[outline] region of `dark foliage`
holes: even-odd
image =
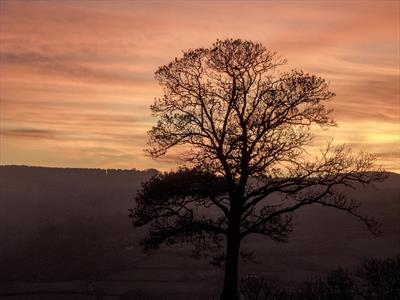
[[[248,276],[241,279],[239,293],[240,291],[240,298],[243,300],[261,300],[259,299],[268,300],[287,300],[289,296],[283,283],[279,279],[270,277],[265,278],[256,276]]]
[[[202,209],[217,206],[226,194],[225,182],[223,178],[194,169],[181,169],[176,172],[157,174],[144,184],[142,190],[139,191],[136,198],[137,205],[135,209],[130,209],[130,217],[134,218],[134,226],[140,226],[150,224],[149,236],[142,241],[146,251],[157,249],[162,243],[173,244],[178,241],[183,242],[190,242],[195,245],[194,252],[199,254],[203,250],[217,251],[221,246],[220,234],[224,234],[226,230],[223,218],[214,218],[208,213],[206,215]],[[218,253],[213,259],[218,261]]]
[[[400,300],[400,254],[391,258],[381,259],[376,259],[372,258],[365,261],[357,274],[362,280],[361,292],[364,299],[377,300]]]
[[[339,269],[334,271],[329,272],[326,276],[313,280],[305,282],[302,286],[298,289],[293,298],[296,300],[335,300],[339,299],[344,300],[351,300],[356,299],[357,291],[356,286],[354,280],[349,272],[343,269]]]
[[[400,255],[395,256],[383,259],[378,259],[372,258],[365,260],[360,267],[358,272],[354,274],[344,269],[339,269],[328,272],[326,275],[310,280],[304,282],[295,288],[288,288],[287,284],[275,278],[267,278],[256,276],[249,276],[240,280],[240,290],[241,300],[347,300],[400,300]]]

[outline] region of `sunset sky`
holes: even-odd
[[[162,89],[154,79],[154,73],[159,66],[166,64],[187,49],[211,45],[216,39],[239,38],[260,42],[288,59],[288,66],[316,74],[330,81],[331,88],[337,95],[330,105],[339,127],[324,132],[316,131],[316,141],[327,141],[332,135],[335,143],[346,143],[356,151],[362,149],[379,154],[379,163],[390,171],[400,172],[400,78],[399,74],[400,60],[400,1],[164,1],[13,1],[1,0],[0,31],[0,114],[1,120],[0,163],[48,166],[112,168],[148,168],[169,169],[175,166],[174,156],[153,160],[145,155],[146,133],[155,122],[149,108],[155,97],[162,96]]]

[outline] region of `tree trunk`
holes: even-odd
[[[221,300],[238,300],[238,275],[239,253],[240,246],[239,229],[239,224],[231,224],[227,238],[226,260],[225,265],[224,284],[222,293]]]

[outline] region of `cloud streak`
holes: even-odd
[[[209,45],[218,38],[237,37],[261,42],[289,59],[289,67],[300,68],[328,79],[337,95],[330,105],[334,110],[333,116],[341,126],[326,134],[318,132],[318,136],[336,135],[340,142],[354,142],[355,137],[361,137],[356,146],[382,155],[380,162],[391,170],[400,171],[400,165],[394,154],[399,153],[399,65],[399,5],[397,1],[300,2],[284,1],[218,1],[212,2],[188,1],[102,1],[93,6],[90,2],[50,1],[0,1],[0,47],[1,163],[15,163],[72,166],[115,167],[150,167],[169,168],[175,165],[170,157],[163,162],[150,160],[141,150],[146,146],[146,132],[156,120],[150,116],[149,106],[155,97],[161,96],[162,91],[153,78],[155,69],[180,55],[182,50]]]

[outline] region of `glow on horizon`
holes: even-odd
[[[334,111],[332,115],[340,126],[327,131],[316,131],[318,142],[333,136],[336,143],[348,143],[355,151],[363,149],[379,155],[379,162],[389,171],[400,172],[400,80],[399,76],[400,58],[399,1],[298,2],[286,1],[217,1],[213,2],[149,1],[102,1],[93,6],[91,1],[0,1],[0,163],[49,166],[112,168],[156,168],[164,170],[174,168],[176,162],[173,152],[163,159],[154,160],[146,156],[142,150],[146,147],[146,133],[154,123],[149,107],[155,97],[161,96],[162,91],[153,78],[154,71],[187,49],[210,45],[218,38],[242,38],[260,42],[288,59],[288,66],[316,74],[330,81],[332,89],[337,95],[329,105]]]

